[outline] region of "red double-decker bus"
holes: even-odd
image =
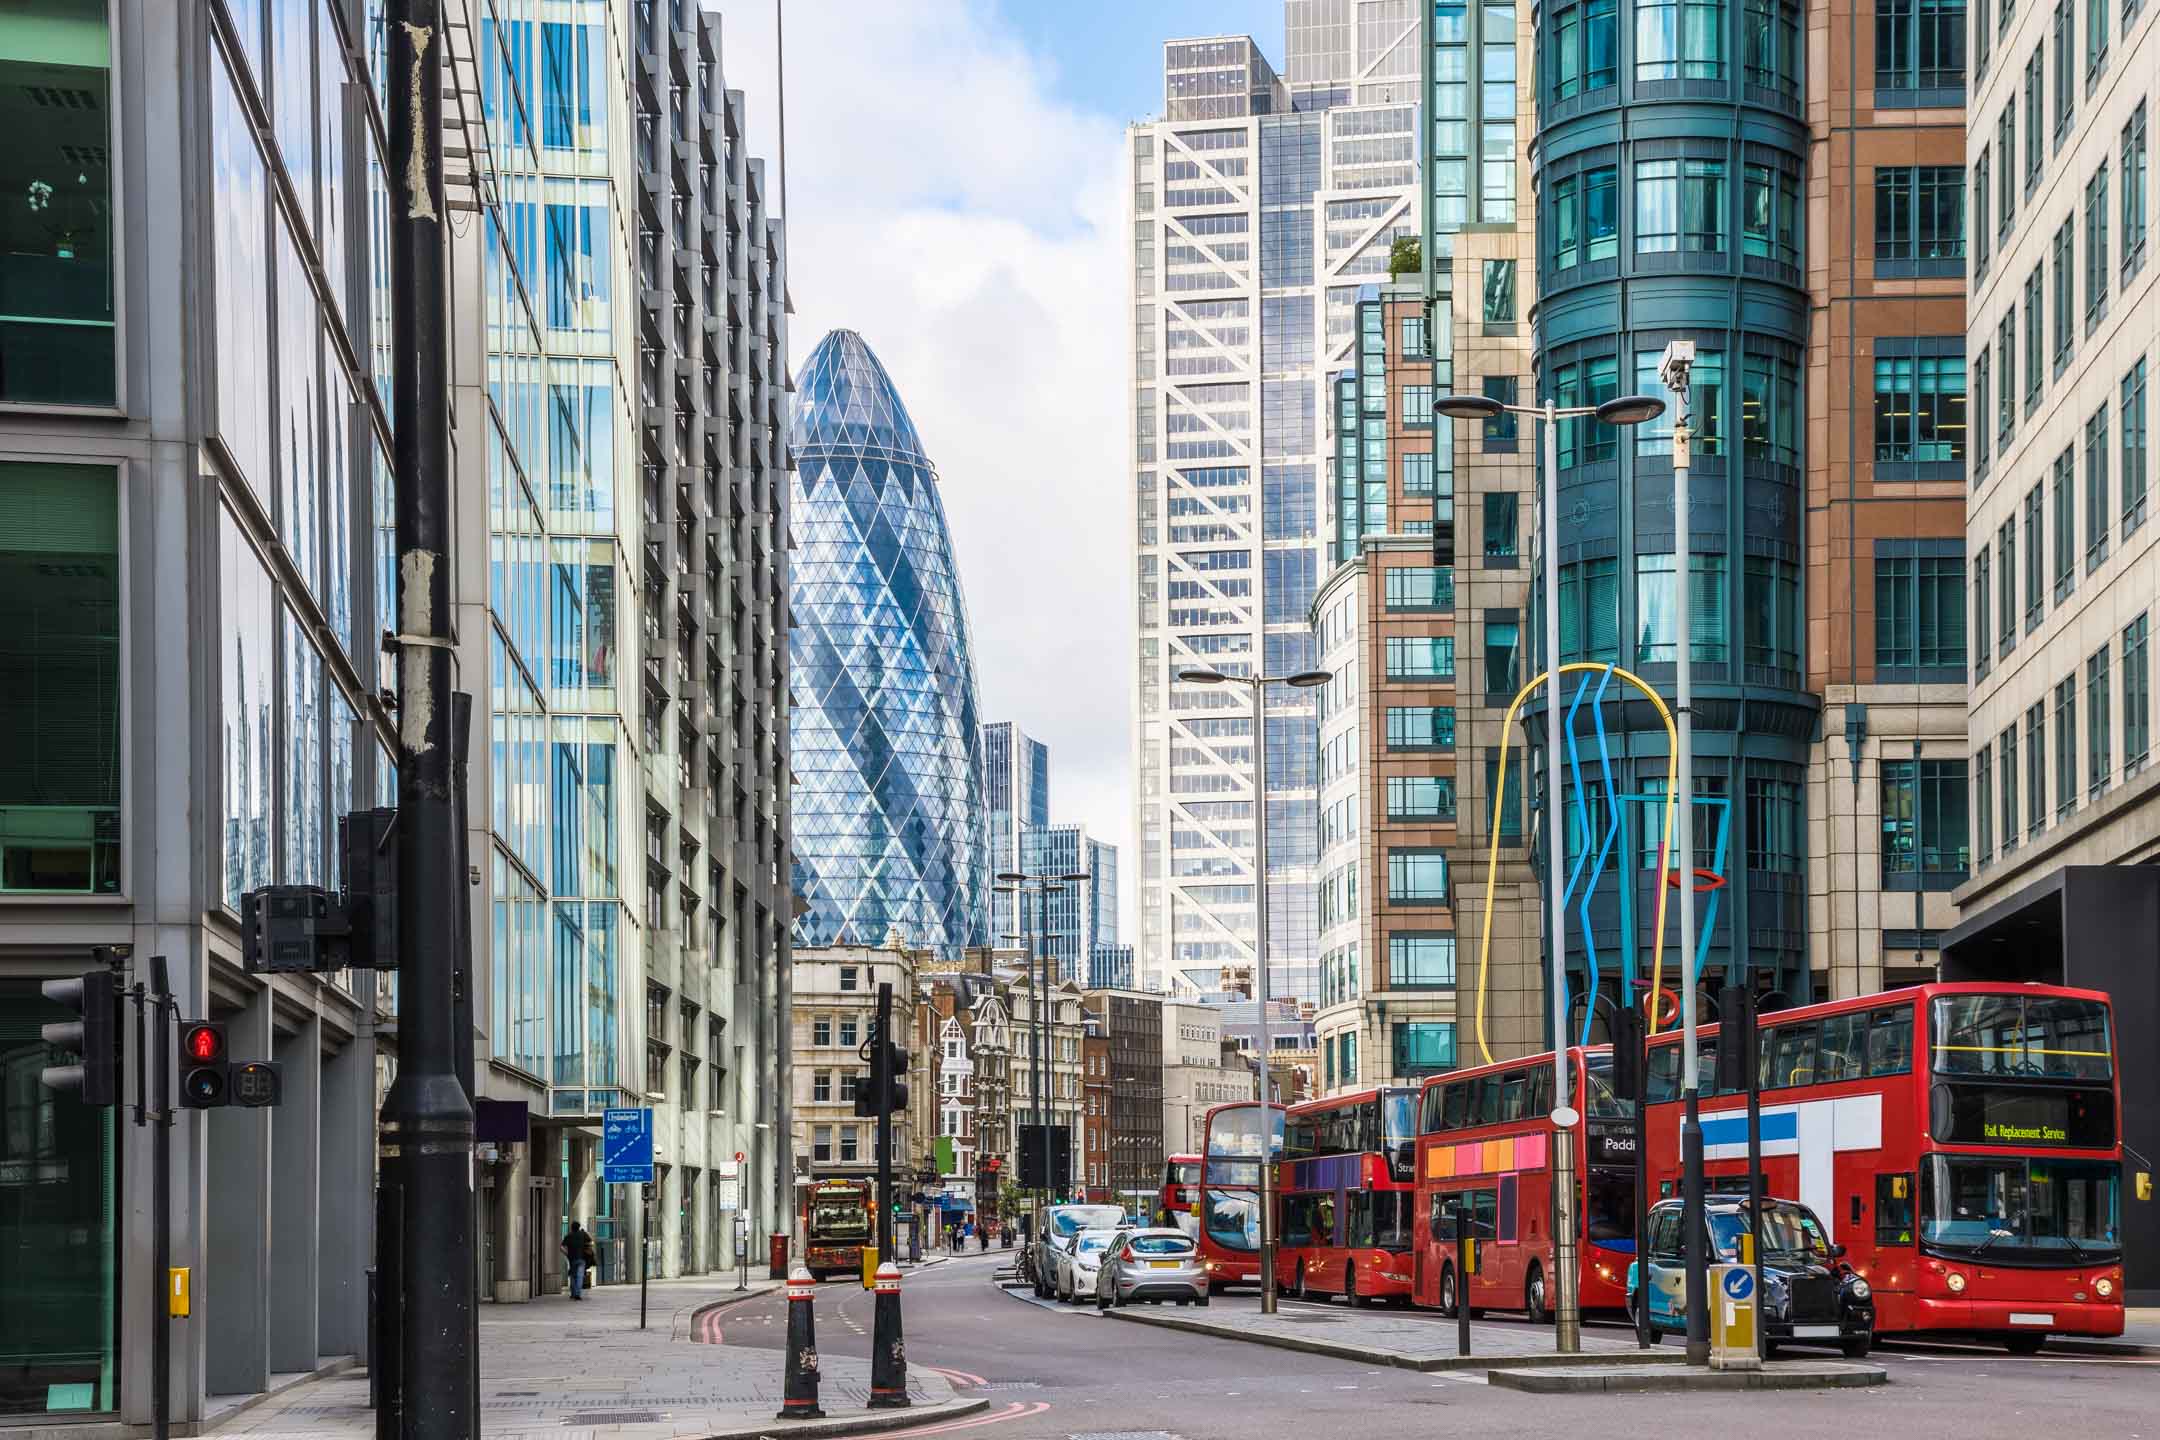
[[[1429,1078],[1420,1101],[1412,1293],[1416,1303],[1452,1313],[1466,1299],[1474,1313],[1485,1308],[1518,1309],[1541,1321],[1549,1314],[1554,1249],[1552,1224],[1553,1060],[1549,1053]],[[1570,1102],[1579,1117],[1574,1128],[1579,1226],[1577,1302],[1582,1310],[1622,1310],[1634,1247],[1635,1171],[1632,1105],[1613,1092],[1610,1049],[1570,1048]],[[1462,1286],[1457,1263],[1453,1212],[1466,1207],[1480,1254],[1475,1271]]]
[[[1300,1103],[1289,1108],[1285,1122],[1278,1212],[1282,1220],[1277,1251],[1277,1280],[1307,1299],[1343,1294],[1354,1307],[1372,1300],[1410,1297],[1415,1190],[1418,1090],[1406,1087],[1385,1087]]]
[[[1260,1191],[1263,1156],[1272,1162],[1281,1156],[1284,1128],[1284,1106],[1254,1102],[1233,1102],[1211,1108],[1204,1117],[1202,1169],[1196,1206],[1197,1248],[1209,1278],[1210,1294],[1219,1293],[1226,1284],[1258,1282],[1260,1275]]]
[[[1813,1208],[1872,1292],[1878,1333],[1953,1331],[1997,1336],[2015,1353],[2036,1351],[2049,1333],[2110,1337],[2123,1331],[2119,1097],[2109,1000],[2102,992],[2037,985],[1937,984],[1766,1014],[1759,1020],[1760,1146],[1767,1192]],[[1707,1175],[1714,1189],[1745,1189],[1747,1149],[1745,1096],[1717,1090],[1717,1030],[1700,1031],[1698,1069]],[[1647,1145],[1652,1198],[1679,1193],[1681,1037],[1662,1033],[1651,1042],[1648,1080]]]
[[[1195,1207],[1200,1178],[1202,1157],[1196,1154],[1178,1154],[1167,1157],[1159,1198],[1160,1208],[1172,1216],[1191,1213]]]

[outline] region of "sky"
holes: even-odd
[[[760,0],[757,4],[703,2],[721,14],[724,82],[744,92],[750,153],[772,163],[777,152],[775,5],[785,3],[788,245],[793,365],[835,326],[857,329],[889,370],[936,466],[969,608],[982,718],[1012,721],[1051,748],[1051,820],[1079,824],[1120,846],[1124,939],[1132,941],[1136,860],[1129,759],[1133,665],[1132,468],[1126,461],[1129,300],[1123,254],[1124,125],[1159,110],[1161,41],[1180,35],[1249,32],[1280,55],[1282,6],[1242,0],[1102,0],[1085,6],[1036,0]]]

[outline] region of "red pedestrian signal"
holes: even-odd
[[[220,1027],[207,1024],[197,1024],[189,1027],[185,1034],[182,1047],[187,1059],[195,1063],[210,1063],[224,1059],[224,1038]]]
[[[231,1103],[226,1037],[223,1026],[212,1022],[186,1022],[181,1031],[180,1105],[185,1108],[219,1108]]]

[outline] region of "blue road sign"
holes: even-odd
[[[654,1179],[652,1112],[650,1108],[611,1108],[604,1111],[601,1157],[603,1183],[652,1183]]]
[[[1752,1272],[1746,1267],[1736,1266],[1726,1271],[1722,1288],[1727,1298],[1736,1302],[1749,1300],[1754,1292],[1754,1280]]]

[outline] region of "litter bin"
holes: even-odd
[[[770,1234],[769,1255],[769,1274],[772,1279],[784,1281],[787,1277],[787,1270],[789,1255],[789,1237],[784,1231]]]

